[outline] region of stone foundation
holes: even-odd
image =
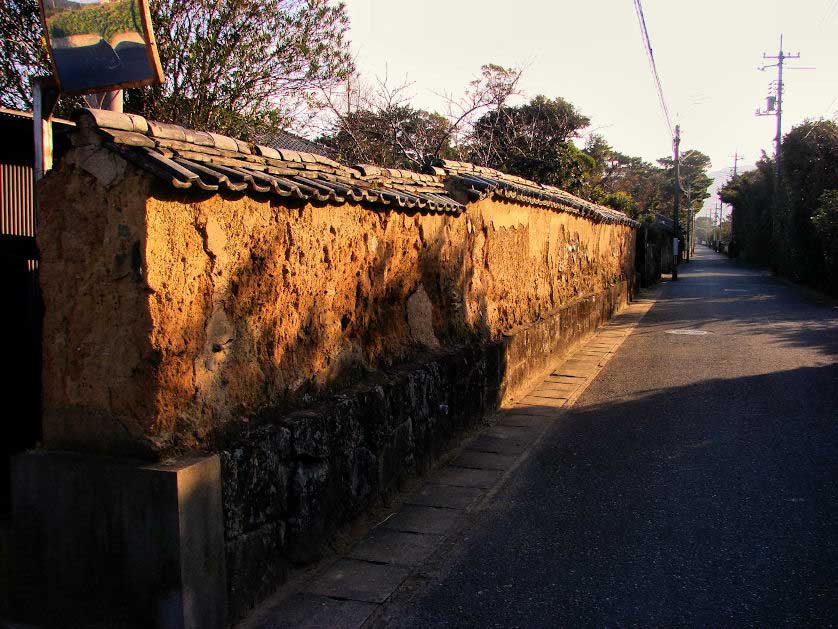
[[[376,499],[397,488],[400,481],[427,468],[468,429],[503,402],[517,397],[552,370],[572,346],[613,315],[630,297],[630,284],[625,281],[607,290],[579,300],[533,324],[515,330],[498,342],[439,353],[423,361],[380,376],[375,384],[356,387],[315,410],[272,418],[265,424],[248,431],[237,444],[220,452],[231,618],[236,619],[276,588],[292,565],[318,559],[334,533]]]

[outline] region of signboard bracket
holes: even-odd
[[[53,148],[52,115],[58,101],[59,93],[59,85],[53,76],[37,76],[31,78],[33,110],[34,154],[34,181],[40,180],[53,166]]]

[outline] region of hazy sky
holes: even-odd
[[[443,111],[443,103],[435,92],[460,93],[484,63],[526,67],[521,86],[527,95],[563,96],[593,121],[591,126],[618,150],[652,160],[671,153],[671,141],[656,95],[632,0],[417,0],[345,0],[351,19],[351,37],[361,72],[369,78],[387,74],[395,83],[409,77],[417,106]],[[757,107],[764,107],[770,81],[776,79],[775,67],[759,73],[763,52],[776,56],[782,31],[786,52],[801,52],[801,60],[787,63],[787,68],[816,66],[816,70],[787,71],[784,78],[784,133],[807,117],[838,119],[838,0],[755,1],[751,0],[643,0],[646,22],[669,109],[682,131],[682,150],[696,148],[711,156],[714,172],[732,166],[734,151],[746,155],[739,168],[751,168],[763,149],[772,154],[776,118],[754,116]]]

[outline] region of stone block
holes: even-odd
[[[392,412],[389,398],[384,386],[380,384],[376,384],[358,393],[355,411],[359,417],[358,421],[363,432],[363,441],[371,451],[378,452],[385,442],[388,431],[389,418]]]
[[[569,392],[565,393],[561,391],[551,390],[549,389],[539,388],[531,392],[521,403],[530,404],[538,404],[546,406],[555,407],[559,408],[565,405],[568,399]]]
[[[464,450],[452,463],[453,466],[466,468],[505,471],[511,467],[518,458],[513,455],[506,455],[497,453],[481,452],[470,450]]]
[[[407,474],[411,473],[414,468],[414,452],[413,423],[409,419],[394,430],[382,455],[381,477],[383,486],[390,487],[398,483]]]
[[[434,482],[438,483],[463,487],[475,487],[485,489],[493,487],[500,479],[503,474],[499,471],[462,468],[451,466],[447,466],[438,472],[434,478]]]
[[[227,542],[227,563],[229,579],[230,620],[242,619],[251,608],[275,590],[278,583],[286,579],[290,564],[283,556],[285,529],[284,523],[280,522],[266,525],[257,530],[240,536]]]
[[[481,434],[468,444],[467,449],[483,452],[490,452],[508,455],[517,455],[522,453],[527,447],[529,441],[502,438],[485,434]]]
[[[514,411],[518,414],[523,414],[540,416],[552,419],[558,416],[561,410],[562,404],[544,404],[544,400],[527,400],[526,398],[514,406]]]
[[[270,425],[248,434],[237,447],[220,452],[222,491],[225,521],[225,536],[230,539],[257,528],[269,522],[275,521],[286,512],[288,505],[288,487],[290,474],[291,434],[287,428]]]
[[[409,498],[405,504],[412,504],[454,509],[466,510],[474,504],[484,495],[485,491],[480,487],[446,485],[429,482],[424,485],[419,493]]]
[[[351,501],[352,503],[351,510],[356,511],[363,508],[368,502],[371,497],[377,494],[380,488],[379,459],[372,451],[365,447],[358,447],[352,451],[352,466],[350,480]]]
[[[291,508],[287,531],[287,554],[293,562],[307,562],[319,558],[322,544],[326,542],[329,534],[334,528],[341,515],[330,508],[334,500],[333,496],[332,477],[328,464],[321,462],[300,464],[295,471],[291,483]]]
[[[438,535],[407,532],[382,527],[375,530],[353,548],[349,554],[350,558],[379,563],[383,563],[407,566],[415,566],[420,564],[424,561],[436,550],[443,538]]]
[[[498,416],[497,425],[502,426],[516,426],[536,428],[540,428],[550,423],[549,418],[535,415],[529,415],[519,414],[512,412],[506,412]]]
[[[295,413],[283,419],[283,423],[291,433],[294,452],[296,458],[325,460],[330,453],[331,434],[328,419],[321,413],[309,411]]]
[[[72,625],[80,622],[114,624],[126,621],[159,627],[225,627],[227,619],[227,588],[219,457],[186,458],[162,465],[77,454],[39,451],[16,456],[12,470],[15,587],[13,594],[17,614],[39,613],[41,622]]]
[[[350,559],[341,559],[306,588],[308,593],[327,597],[374,603],[383,603],[395,591],[408,575],[408,570],[398,566],[379,564]]]
[[[383,527],[387,529],[406,532],[439,535],[447,534],[462,521],[463,513],[458,510],[416,505],[403,505],[396,514],[384,523]]]
[[[292,627],[296,629],[322,629],[326,627],[333,629],[356,629],[362,626],[378,607],[376,604],[350,600],[341,600],[312,594],[300,593],[283,602],[274,610],[269,610],[255,622],[256,629],[276,629],[282,627]]]

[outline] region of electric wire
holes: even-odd
[[[635,11],[637,15],[644,47],[649,61],[661,109],[665,119],[670,135],[674,138],[674,132],[671,118],[664,94],[659,74],[657,69],[653,51],[648,32],[643,11],[640,0],[634,0]]]
[[[838,7],[838,0],[832,0],[831,4],[824,13],[820,23],[821,30],[828,23],[829,23],[834,16]]]

